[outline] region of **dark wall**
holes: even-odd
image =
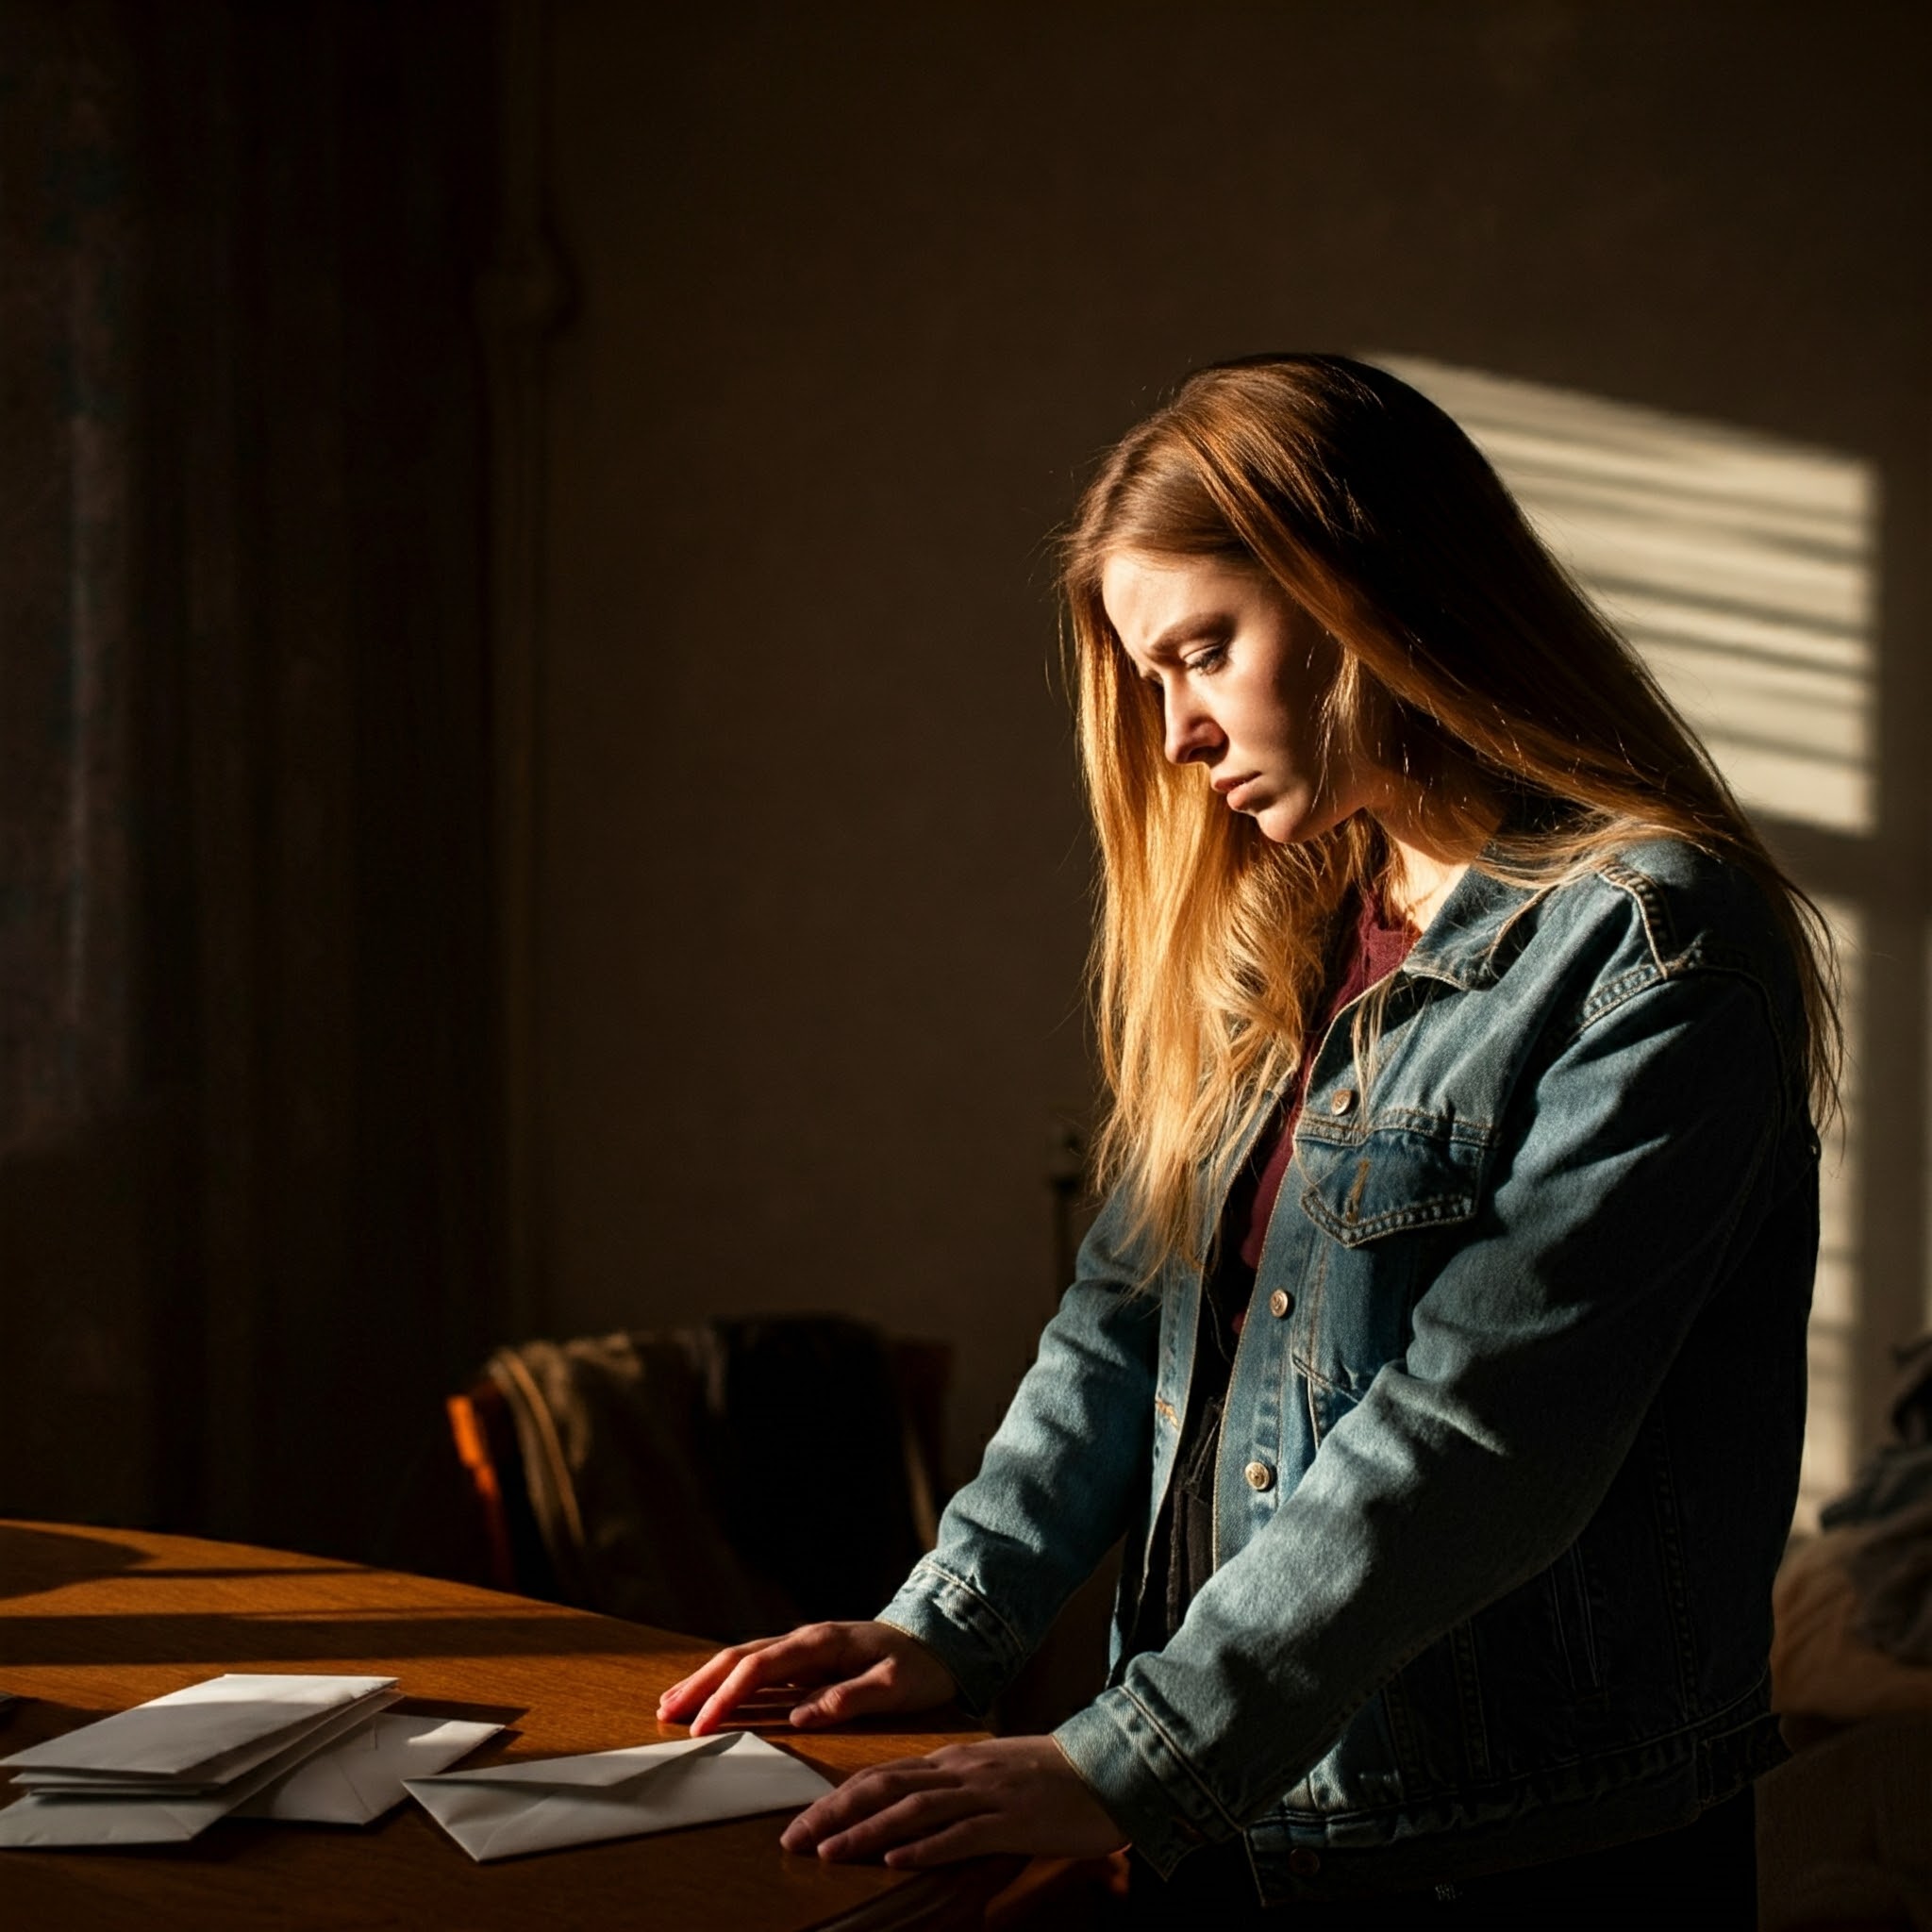
[[[1533,378],[1830,446],[1874,462],[1882,479],[1889,809],[1905,927],[1920,903],[1926,455],[1924,30],[1916,7],[1570,4],[744,8],[674,17],[596,0],[560,0],[554,12],[548,193],[580,300],[549,361],[540,851],[541,1255],[551,1326],[659,1323],[707,1309],[834,1305],[954,1341],[960,1354],[958,1454],[976,1451],[1055,1293],[1046,1189],[1053,1116],[1089,1092],[1078,1000],[1087,916],[1085,849],[1064,707],[1051,687],[1050,533],[1091,456],[1192,364],[1262,347],[1387,348]],[[1914,1099],[1876,1186],[1922,1200]],[[1920,1004],[1908,941],[1892,1000],[1910,1088]],[[1909,1206],[1886,1260],[1917,1280],[1920,1225]]]
[[[0,1512],[153,1523],[370,1555],[406,1464],[497,1325],[484,379],[474,307],[494,225],[493,53],[489,14],[456,2],[390,8],[306,1],[201,0],[159,10],[127,0],[22,0],[0,14],[0,200],[12,215],[0,318],[10,436],[0,586],[37,614],[31,637],[0,624],[8,768],[37,782],[7,792],[8,832],[31,841],[34,891],[0,896],[0,940],[11,974],[0,1066],[0,1345],[11,1374],[0,1419]],[[86,1050],[84,1083],[40,1073]]]

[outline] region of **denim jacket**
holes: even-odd
[[[978,1475],[946,1509],[937,1546],[882,1614],[941,1656],[977,1708],[1009,1679],[1116,1537],[1126,1536],[1108,1688],[1054,1735],[1139,1852],[1164,1874],[1193,1847],[1243,1834],[1265,1899],[1341,1897],[1539,1861],[1684,1824],[1782,1756],[1767,1704],[1771,1588],[1795,1499],[1805,1403],[1805,1332],[1816,1251],[1818,1147],[1804,1091],[1801,996],[1790,954],[1760,890],[1735,866],[1659,840],[1539,897],[1471,869],[1388,986],[1372,1079],[1363,1092],[1345,1015],[1321,1045],[1229,1380],[1215,1492],[1215,1570],[1165,1649],[1121,1663],[1187,1403],[1201,1291],[1199,1268],[1175,1266],[1140,1291],[1118,1201],[1107,1205]]]

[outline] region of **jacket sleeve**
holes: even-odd
[[[1109,1202],[1083,1244],[1076,1272],[974,1479],[955,1496],[941,1518],[936,1549],[921,1562],[879,1618],[919,1639],[951,1669],[968,1707],[982,1712],[1036,1648],[1067,1597],[1089,1576],[1127,1523],[1150,1465],[1159,1306],[1154,1294],[1137,1290],[1113,1238],[1123,1217],[1118,1199]]]
[[[1165,1873],[1195,1843],[1230,1837],[1308,1773],[1361,1705],[1404,1663],[1457,1624],[1553,1562],[1584,1527],[1609,1486],[1694,1319],[1769,1203],[1779,1140],[1794,1111],[1762,990],[1749,976],[1707,969],[1651,983],[1591,1020],[1512,1102],[1513,1121],[1493,1150],[1490,1197],[1473,1230],[1414,1302],[1407,1346],[1324,1440],[1306,1474],[1253,1538],[1211,1576],[1165,1650],[1134,1658],[1121,1680],[1056,1732],[1063,1750],[1143,1855]],[[1701,1205],[1694,1221],[1682,1210],[1687,1188]]]

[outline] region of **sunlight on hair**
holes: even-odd
[[[1743,805],[1759,817],[1866,839],[1877,832],[1874,703],[1877,485],[1872,466],[1840,455],[1578,392],[1413,358],[1371,353],[1369,358],[1410,383],[1453,415],[1482,449],[1552,549],[1633,645],[1711,753]],[[1810,1401],[1796,1526],[1815,1530],[1819,1507],[1850,1483],[1862,1450],[1857,1374],[1865,1335],[1857,1206],[1863,924],[1857,906],[1805,877],[1839,940],[1847,1053],[1840,1129],[1827,1136],[1823,1172],[1821,1248],[1809,1332]]]
[[[1852,458],[1601,398],[1415,358],[1371,356],[1447,409],[1484,451],[1553,550],[1641,653],[1670,697],[1703,739],[1743,804],[1760,813],[1846,833],[1874,829],[1873,587],[1878,489],[1870,466]]]
[[[1842,1115],[1837,1129],[1825,1135],[1821,1178],[1821,1231],[1819,1257],[1807,1339],[1809,1399],[1796,1523],[1799,1529],[1815,1530],[1819,1508],[1850,1484],[1861,1453],[1856,1416],[1858,1348],[1861,1335],[1856,1191],[1860,1151],[1860,1071],[1857,1051],[1850,1051],[1841,1074]],[[1818,902],[1839,945],[1844,1009],[1849,1020],[1861,1007],[1863,989],[1863,924],[1856,908],[1844,900],[1820,897]]]

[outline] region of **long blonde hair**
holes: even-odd
[[[1834,1111],[1840,1040],[1830,941],[1815,906],[1776,865],[1704,750],[1628,646],[1542,546],[1483,456],[1445,412],[1387,372],[1336,356],[1254,358],[1200,370],[1108,455],[1062,542],[1062,574],[1085,780],[1098,841],[1103,893],[1091,970],[1109,1111],[1096,1149],[1103,1185],[1124,1189],[1147,1280],[1174,1257],[1197,1262],[1206,1245],[1200,1183],[1218,1200],[1243,1133],[1300,1062],[1337,915],[1353,891],[1388,883],[1392,849],[1365,813],[1307,842],[1277,845],[1217,799],[1199,774],[1165,759],[1158,703],[1124,652],[1100,596],[1103,566],[1115,554],[1221,559],[1261,571],[1339,641],[1342,663],[1321,721],[1327,744],[1372,741],[1378,763],[1425,784],[1454,820],[1457,773],[1514,808],[1482,865],[1541,890],[1592,869],[1637,838],[1669,834],[1737,862],[1763,885],[1798,963],[1807,1025],[1805,1074],[1821,1118]]]

